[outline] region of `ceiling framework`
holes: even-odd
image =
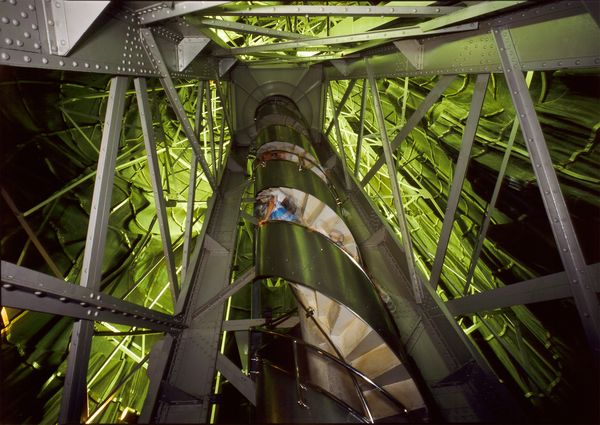
[[[92,2],[69,0],[13,0],[0,3],[2,94],[3,145],[2,175],[2,274],[3,366],[10,366],[2,390],[16,393],[37,379],[39,407],[24,413],[24,396],[11,398],[7,422],[117,422],[136,416],[142,421],[214,421],[222,378],[256,405],[256,384],[223,354],[227,340],[222,330],[235,327],[229,320],[234,294],[246,295],[256,271],[241,258],[252,257],[251,165],[256,132],[254,110],[271,95],[285,96],[297,103],[326,166],[337,179],[341,205],[370,224],[352,218],[363,253],[381,253],[371,269],[402,338],[445,421],[490,419],[488,390],[469,388],[488,368],[547,418],[563,403],[581,406],[594,399],[594,379],[570,368],[598,368],[600,329],[598,298],[599,228],[598,78],[600,66],[600,30],[597,4],[587,1],[417,2],[297,4],[270,2]],[[388,277],[383,258],[400,265],[402,278]],[[552,312],[563,314],[573,333],[553,321]],[[574,385],[584,389],[580,400],[566,389]],[[425,353],[439,359],[434,366]]]

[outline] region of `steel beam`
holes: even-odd
[[[205,422],[210,408],[215,369],[224,310],[223,291],[236,284],[231,285],[231,266],[235,250],[236,230],[239,219],[240,203],[244,192],[245,170],[240,164],[245,164],[247,150],[237,147],[231,150],[221,181],[219,190],[224,196],[212,197],[203,224],[203,229],[196,242],[192,259],[175,311],[182,314],[184,323],[189,326],[171,343],[157,347],[156,357],[150,361],[150,381],[149,396],[144,405],[141,420],[152,422]],[[192,317],[199,309],[202,313],[196,319]]]
[[[371,89],[373,104],[378,125],[380,130],[385,160],[388,172],[391,187],[394,206],[396,210],[398,224],[402,237],[402,241],[408,267],[408,272],[412,285],[414,298],[417,303],[421,303],[423,299],[423,294],[422,283],[417,275],[411,239],[404,210],[402,198],[397,178],[397,171],[387,132],[386,126],[376,81],[370,68],[367,62],[367,68],[369,83]]]
[[[354,172],[354,176],[358,179],[360,167],[361,153],[363,139],[364,133],[364,118],[366,106],[367,91],[366,86],[366,79],[363,79],[363,83],[361,99],[361,106],[359,118],[359,131],[357,136],[356,153]]]
[[[524,5],[525,0],[518,0],[516,1],[500,1],[482,2],[472,5],[442,16],[424,22],[418,25],[424,31],[428,31],[445,27],[446,26],[453,25],[478,18],[510,8],[521,5]]]
[[[2,187],[0,190],[1,195],[21,226],[25,231],[31,241],[47,264],[50,269],[57,278],[62,278],[62,273],[58,268],[38,238],[25,219],[23,215],[18,209],[14,202],[6,190]]]
[[[334,112],[334,117],[338,118],[350,95],[355,84],[356,84],[356,80],[350,80],[349,84],[344,93],[343,96]],[[324,134],[327,138],[334,124],[334,119],[332,119],[327,128]],[[333,98],[332,101],[333,104]]]
[[[181,281],[184,282],[190,265],[190,253],[192,241],[194,216],[196,187],[197,167],[197,159],[194,153],[192,153],[192,160],[190,170],[186,216],[184,235],[184,244],[182,258],[182,264]]]
[[[208,81],[206,85],[206,104],[207,124],[209,140],[212,166],[213,170],[213,176],[217,176],[215,147],[214,128],[212,108],[212,93],[210,85],[210,81]]]
[[[476,132],[489,80],[489,74],[479,74],[476,80],[471,104],[464,130],[461,146],[454,173],[452,184],[450,191],[441,232],[438,243],[431,272],[429,284],[432,288],[436,288],[441,274],[446,252],[454,221],[454,218],[458,205],[474,139]]]
[[[256,271],[254,267],[251,267],[230,285],[224,288],[212,298],[193,312],[192,317],[193,320],[197,320],[202,315],[214,307],[223,303],[241,289],[247,284],[253,281],[256,276]]]
[[[391,145],[392,153],[396,150],[400,144],[408,135],[425,115],[435,102],[439,99],[442,94],[457,77],[454,75],[443,75],[438,81],[436,85],[428,94],[411,116],[407,121],[405,125],[395,137]],[[377,172],[385,162],[385,158],[380,156],[371,169],[363,179],[361,182],[361,186],[365,186]]]
[[[148,99],[146,79],[142,78],[135,78],[134,82],[139,112],[150,176],[153,189],[156,212],[162,241],[163,251],[167,268],[167,273],[170,283],[170,288],[173,301],[175,303],[180,291],[179,286],[174,258],[165,200],[162,185],[162,181],[158,161],[152,121],[152,114]]]
[[[477,241],[471,258],[463,292],[463,296],[467,296],[478,260],[482,250],[483,246],[492,217],[495,211],[495,207],[502,185],[514,142],[519,126],[519,121],[515,118],[507,144],[490,201],[487,206],[482,224],[479,232]],[[533,71],[527,73],[527,85],[529,86],[533,76]]]
[[[365,16],[388,17],[425,17],[440,16],[460,10],[460,7],[452,6],[350,6],[341,5],[339,6],[285,5],[277,5],[272,7],[249,7],[238,10],[222,8],[212,11],[210,15],[219,16],[302,16],[306,17],[313,16],[354,16],[358,17]]]
[[[111,81],[103,132],[91,207],[81,275],[80,286],[93,292],[99,288],[101,277],[107,229],[111,203],[116,159],[118,150],[124,110],[125,97],[128,81],[127,77],[114,77]],[[87,396],[86,387],[86,378],[93,333],[93,322],[86,320],[80,320],[74,323],[68,359],[63,392],[58,423],[80,422],[83,407]]]
[[[58,278],[7,262],[1,261],[2,289],[2,306],[25,309],[69,317],[129,325],[157,331],[170,331],[181,328],[181,324],[168,315],[125,301],[100,292],[95,292],[87,288],[67,282]]]
[[[282,39],[307,39],[314,38],[311,36],[292,32],[277,30],[269,28],[245,24],[238,22],[233,22],[220,19],[203,19],[196,21],[192,19],[188,18],[188,21],[206,26],[211,28],[215,28],[227,31],[235,31],[236,33],[262,35]]]
[[[345,185],[347,190],[350,190],[351,185],[350,181],[350,177],[347,164],[345,151],[342,137],[339,125],[338,117],[334,111],[333,120],[335,127],[336,133],[336,137],[339,150],[339,154],[342,161],[343,171],[344,171]],[[335,104],[332,90],[330,82],[327,83],[329,98],[331,101],[332,107],[335,112]]]
[[[200,164],[213,191],[216,191],[217,186],[214,177],[211,173],[202,152],[198,139],[194,130],[191,125],[174,85],[169,72],[155,41],[150,29],[140,29],[140,35],[144,42],[143,44],[149,56],[153,58],[154,62],[160,73],[160,80],[166,95],[177,117],[182,125],[185,134],[200,163]]]
[[[567,273],[560,272],[482,292],[478,294],[447,301],[445,304],[452,315],[456,316],[472,314],[515,306],[542,302],[571,297],[572,293]],[[586,267],[586,272],[596,277],[592,292],[600,293],[600,262]]]
[[[588,342],[597,357],[600,353],[600,316],[598,299],[593,288],[593,283],[587,271],[585,260],[563,196],[547,145],[530,95],[508,27],[497,27],[492,30],[502,65],[505,77],[521,126],[523,137],[526,143],[546,211],[563,265],[568,276],[571,290]]]
[[[222,5],[228,3],[228,1],[214,1],[190,1],[158,2],[138,10],[134,12],[143,24],[148,24],[158,22],[180,16]],[[128,1],[126,2],[135,8],[137,1]]]
[[[324,37],[259,45],[229,49],[229,53],[236,55],[246,55],[271,51],[278,51],[318,46],[330,46],[334,45],[369,41],[408,38],[421,36],[425,34],[419,27],[407,27],[403,28],[373,31],[365,33],[349,35]],[[469,23],[465,24],[426,32],[427,35],[432,34],[468,31],[478,29],[478,23]]]
[[[216,365],[217,368],[230,383],[254,406],[256,406],[256,385],[252,379],[244,374],[242,372],[232,361],[220,352],[217,356]]]

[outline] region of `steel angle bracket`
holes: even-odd
[[[218,72],[220,77],[221,77],[226,74],[237,61],[237,58],[224,58],[218,61]]]
[[[406,40],[399,40],[394,42],[394,44],[399,51],[403,54],[413,67],[418,70],[423,70],[423,64],[424,46],[418,40],[414,39],[408,39]]]
[[[50,2],[43,2],[43,6],[46,23],[47,34],[50,52],[55,55],[66,56],[83,36],[109,4],[111,0],[99,1],[63,0],[54,0]]]
[[[190,37],[185,37],[177,44],[178,71],[184,71],[190,64],[206,46],[210,40],[209,38],[202,36],[188,36]]]

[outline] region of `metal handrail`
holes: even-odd
[[[334,401],[342,406],[355,417],[365,423],[369,422],[357,411],[351,406],[343,400],[338,397],[327,390],[317,385],[307,382],[306,385],[302,384],[301,386],[305,391],[309,388],[312,390],[323,394]],[[267,366],[287,375],[293,375],[291,372],[278,365],[274,364],[268,360],[262,359],[261,361],[263,365]]]
[[[407,415],[408,411],[404,405],[383,388],[366,375],[349,364],[316,346],[308,343],[295,337],[265,329],[258,327],[253,327],[251,330],[278,337],[291,341],[293,341],[315,352],[315,353],[332,361],[343,367],[366,382],[380,392],[387,399],[404,413]],[[253,354],[256,354],[266,346],[264,345],[258,348]]]
[[[331,339],[327,332],[323,329],[321,325],[314,317],[314,311],[308,309],[300,299],[294,290],[291,290],[292,293],[297,302],[302,308],[306,312],[306,317],[311,319],[315,325],[326,339],[335,352],[339,359],[344,360],[344,357],[340,351]],[[367,418],[370,423],[374,423],[374,420],[367,402],[361,390],[358,382],[355,376],[350,372],[350,376],[352,380],[358,396],[362,407],[368,418]]]

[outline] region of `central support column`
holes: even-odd
[[[241,201],[247,179],[245,164],[248,150],[233,146],[219,186],[219,195],[212,198],[207,213],[208,221],[204,228],[205,233],[199,235],[195,252],[200,255],[195,263],[192,258],[190,286],[184,300],[179,302],[176,308],[187,328],[176,338],[167,337],[153,354],[148,372],[151,382],[140,422],[183,423],[207,423],[215,373],[224,311],[224,304],[220,303],[201,314],[194,314],[230,285],[232,263],[234,254]]]

